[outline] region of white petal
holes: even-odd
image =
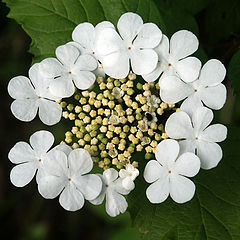
[[[40,178],[38,184],[38,190],[41,195],[45,198],[48,199],[52,199],[56,197],[60,194],[67,183],[63,178],[56,176],[47,175]]]
[[[73,177],[74,184],[75,182],[77,186],[77,187],[81,192],[86,200],[92,200],[96,198],[100,193],[102,189],[102,182],[100,178],[100,177],[95,174],[86,174],[88,175],[78,177],[76,178]]]
[[[180,155],[184,154],[182,153],[190,152],[195,153],[196,145],[196,141],[194,140],[181,140],[180,142],[179,140],[180,150],[179,156]]]
[[[69,67],[73,65],[77,59],[79,57],[80,53],[78,49],[72,45],[68,44],[64,44],[66,45],[62,45],[58,47],[57,47],[56,51],[56,55],[59,61],[65,66]]]
[[[72,96],[74,94],[75,88],[73,83],[72,80],[68,79],[60,78],[56,78],[58,79],[54,79],[50,85],[49,90],[50,88],[50,92],[54,95],[59,96],[63,98]]]
[[[195,185],[192,181],[185,177],[178,175],[172,175],[170,179],[170,195],[173,200],[178,203],[184,203],[191,200],[193,198],[195,191]]]
[[[84,204],[84,198],[81,192],[72,184],[68,184],[61,194],[59,200],[61,206],[65,209],[69,211],[76,211],[82,208]]]
[[[186,112],[191,118],[194,112],[195,112],[197,108],[202,107],[203,107],[203,105],[200,99],[197,94],[193,94],[191,95],[187,98],[185,99],[181,105],[180,109],[185,112]]]
[[[199,172],[200,168],[200,162],[199,158],[193,153],[187,152],[183,154],[176,160],[176,162],[174,170],[175,172],[176,170],[177,174],[183,175],[188,177],[192,177],[196,175]]]
[[[162,62],[168,61],[169,57],[169,40],[167,36],[163,34],[162,39],[159,45],[154,49],[157,53],[159,58],[159,61]]]
[[[113,182],[109,184],[110,188],[113,189],[120,194],[124,195],[128,195],[130,192],[130,190],[123,187],[123,180],[125,179],[119,178],[117,179]]]
[[[67,179],[70,175],[69,174],[68,167],[67,156],[64,152],[54,149],[53,149],[47,153],[47,157],[43,162],[42,167],[46,173],[46,175],[50,175],[54,176],[59,177],[64,181],[67,181]]]
[[[215,86],[221,83],[224,79],[226,74],[226,70],[224,66],[219,60],[215,59],[210,59],[212,60],[207,61],[202,68],[199,79],[200,79],[202,85],[205,86]]]
[[[51,78],[57,77],[61,75],[63,66],[62,65],[56,58],[47,58],[40,62],[40,64],[39,68],[44,77]]]
[[[152,160],[148,162],[145,168],[144,173],[144,178],[146,181],[146,182],[150,183],[154,182],[158,179],[162,177],[164,173],[163,167],[159,164],[159,162],[155,160]]]
[[[186,58],[177,62],[174,66],[177,71],[178,74],[183,81],[188,82],[192,82],[198,78],[201,66],[201,61],[195,57],[189,57],[187,58]]]
[[[155,69],[150,73],[148,74],[144,74],[142,75],[143,79],[147,82],[152,82],[156,80],[158,78],[159,78],[160,75],[163,71],[161,64],[162,63],[157,63],[157,65]]]
[[[37,98],[35,91],[30,81],[27,77],[22,76],[18,76],[11,79],[8,85],[8,92],[11,97],[15,99],[25,99],[30,98],[34,99]]]
[[[51,132],[46,131],[44,130],[40,130],[42,131],[38,131],[31,135],[30,140],[30,144],[35,151],[38,151],[42,153],[45,153],[50,149],[54,142],[54,137]]]
[[[36,163],[31,161],[26,163],[20,164],[16,166],[11,170],[10,175],[10,179],[13,185],[17,186],[18,187],[23,187],[29,183],[33,178],[36,172],[37,168],[37,167]]]
[[[92,50],[93,42],[95,38],[94,26],[90,23],[86,22],[84,23],[82,23],[77,26],[72,33],[72,39],[80,44],[83,48],[87,50],[87,52],[91,51]]]
[[[155,48],[160,42],[162,37],[162,33],[160,29],[155,24],[151,23],[146,23],[142,25],[141,29],[137,35],[137,36],[133,43],[134,46],[140,48]]]
[[[199,135],[199,139],[211,142],[221,142],[225,140],[227,136],[227,129],[224,125],[220,124],[215,124],[208,127]]]
[[[139,75],[147,74],[151,72],[156,68],[158,60],[158,58],[157,54],[154,50],[150,49],[145,49],[141,50],[136,49],[132,50],[131,59],[131,65],[133,72]]]
[[[117,79],[125,78],[129,73],[129,59],[128,55],[124,52],[115,52],[101,58],[102,63],[105,73],[110,76]]]
[[[119,52],[124,47],[123,42],[123,41],[115,29],[111,28],[101,28],[100,30],[99,28],[98,34],[96,37],[95,47],[96,47],[97,54],[101,57],[115,52]]]
[[[56,102],[50,100],[44,99],[40,99],[39,102],[39,117],[42,122],[47,125],[53,125],[59,122],[61,118],[62,114],[62,109],[60,105]]]
[[[13,101],[13,103],[11,105],[11,110],[14,116],[19,120],[28,122],[34,119],[35,118],[37,113],[38,107],[37,99],[23,99],[21,100],[20,99]]]
[[[119,176],[122,178],[124,178],[128,176],[129,176],[128,171],[124,169],[121,169],[119,172]]]
[[[106,181],[106,183],[110,183],[117,179],[118,177],[118,173],[115,169],[111,168],[108,169],[103,172],[103,175]]]
[[[147,188],[146,193],[147,197],[151,203],[160,203],[165,201],[169,195],[169,182],[168,178],[164,177],[166,178],[162,178],[153,183]]]
[[[167,121],[165,126],[165,130],[168,136],[175,139],[184,139],[193,138],[193,129],[190,117],[185,112],[181,111],[180,112],[176,112],[170,115],[170,116]]]
[[[95,205],[100,205],[103,201],[105,197],[106,192],[106,188],[105,184],[107,183],[105,183],[103,175],[99,174],[98,175],[100,178],[102,182],[102,189],[99,195],[100,196],[96,196],[98,197],[92,200],[90,200],[91,203]]]
[[[110,28],[115,29],[114,25],[110,22],[108,21],[103,21],[99,23],[95,26],[95,31],[98,32],[98,30],[105,28]]]
[[[196,110],[193,114],[192,118],[192,122],[193,124],[195,135],[197,136],[210,124],[213,119],[213,112],[209,109],[205,107],[201,107],[197,109]]]
[[[75,63],[73,71],[74,73],[78,73],[80,71],[78,70],[87,71],[92,71],[96,69],[97,67],[97,61],[93,56],[86,54],[82,55],[80,55]]]
[[[66,144],[61,144],[60,142],[60,144],[54,147],[51,151],[57,150],[60,151],[64,152],[67,156],[69,155],[72,150],[72,148]]]
[[[204,104],[212,109],[218,110],[222,108],[226,101],[226,97],[227,93],[226,87],[222,84],[219,84],[219,85],[212,87],[208,87],[201,90],[200,95],[201,99],[204,103]]]
[[[170,54],[177,60],[184,58],[194,53],[198,48],[199,43],[197,38],[192,32],[185,30],[181,30],[173,34],[170,40]]]
[[[94,84],[96,77],[94,73],[87,71],[79,71],[77,75],[74,75],[74,76],[73,80],[76,87],[81,90],[85,90],[92,86]]]
[[[155,154],[157,160],[162,166],[171,167],[174,162],[177,158],[179,153],[179,149],[180,149],[178,142],[172,139],[166,139],[159,143],[157,146]]]
[[[88,173],[92,170],[93,166],[93,162],[91,157],[88,151],[84,149],[80,148],[73,150],[69,155],[68,159],[69,163],[69,168],[72,174],[77,173],[80,175],[82,175]]]
[[[159,81],[160,89],[160,96],[164,102],[171,104],[174,104],[184,99],[190,95],[194,92],[194,89],[189,85],[180,80],[178,77],[174,76],[169,76],[161,79],[161,81]]]
[[[126,189],[130,191],[134,189],[135,187],[134,181],[130,178],[132,177],[127,177],[123,179],[122,182],[122,186]]]
[[[44,89],[48,87],[43,85],[45,84],[45,81],[43,81],[44,78],[42,74],[41,75],[40,67],[40,63],[37,63],[33,64],[29,70],[29,78],[30,78],[32,83],[37,91],[35,91],[39,93],[38,94]]]
[[[132,42],[138,33],[143,24],[143,22],[142,18],[138,15],[134,13],[129,12],[124,14],[119,18],[117,25],[118,30],[122,38],[127,41]]]
[[[213,168],[217,166],[222,157],[222,150],[220,146],[218,144],[204,141],[197,141],[197,155],[200,159],[201,163],[201,168],[205,169],[209,169]]]
[[[14,146],[10,151],[8,155],[9,160],[13,163],[17,164],[25,162],[29,162],[37,160],[36,159],[35,153],[28,143],[24,142],[19,142],[14,145]]]
[[[125,212],[128,206],[127,202],[125,198],[126,197],[124,197],[118,193],[114,191],[107,191],[106,194],[106,211],[110,216],[114,217],[120,214]]]

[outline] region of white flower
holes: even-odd
[[[141,76],[148,82],[154,81],[163,73],[162,77],[174,75],[179,76],[183,81],[187,82],[191,82],[197,79],[201,66],[201,62],[195,57],[187,57],[194,53],[198,48],[199,43],[197,38],[192,32],[185,30],[180,30],[172,35],[170,41],[170,45],[167,36],[163,35],[162,39],[159,45],[154,49],[158,55],[158,63],[156,68],[149,74]]]
[[[202,102],[209,108],[217,110],[223,107],[226,100],[226,88],[221,82],[225,79],[226,70],[223,64],[219,60],[213,59],[205,63],[201,70],[200,75],[198,79],[191,83],[186,83],[182,81],[176,76],[171,76],[165,77],[159,82],[160,88],[160,96],[162,100],[170,104],[176,103],[186,98],[187,98],[182,104],[181,109],[187,112],[191,115],[194,110],[198,107],[203,106]]]
[[[75,211],[80,209],[83,207],[85,199],[87,200],[91,200],[97,197],[101,191],[102,185],[101,179],[97,175],[93,174],[86,174],[91,171],[93,166],[93,162],[90,155],[87,150],[81,149],[74,149],[70,153],[68,157],[64,152],[55,150],[50,152],[48,158],[44,163],[45,174],[40,180],[38,184],[38,188],[40,193],[43,197],[48,199],[52,199],[56,197],[60,194],[59,201],[61,206],[65,209],[71,211]]]
[[[154,95],[151,95],[147,97],[147,104],[148,106],[157,108],[159,106],[160,100],[159,98]]]
[[[129,73],[130,67],[130,61],[133,72],[141,75],[150,73],[156,67],[158,59],[157,53],[153,50],[160,42],[162,35],[161,31],[155,24],[151,23],[147,23],[143,24],[143,20],[139,15],[130,12],[122,15],[119,20],[117,26],[120,36],[115,29],[111,28],[103,28],[99,30],[96,41],[96,47],[100,61],[102,62],[105,73],[110,76],[117,79],[126,77]]]
[[[130,191],[134,189],[135,187],[134,181],[139,174],[139,173],[138,169],[133,166],[134,165],[128,164],[126,165],[126,169],[122,169],[119,171],[119,175],[122,180],[122,185],[125,189]]]
[[[18,187],[22,187],[28,184],[33,178],[37,171],[36,177],[37,183],[41,175],[41,173],[43,162],[48,158],[48,152],[54,142],[54,138],[52,134],[47,131],[42,130],[34,133],[30,138],[30,145],[25,142],[20,142],[16,143],[14,147],[9,151],[8,157],[12,163],[19,164],[11,170],[10,177],[11,181],[14,185]]]
[[[198,157],[194,154],[189,152],[179,155],[179,145],[177,141],[171,139],[167,139],[159,143],[156,149],[155,156],[157,160],[152,160],[148,162],[145,168],[144,173],[144,177],[147,182],[152,184],[147,188],[146,193],[147,197],[151,203],[160,203],[166,200],[169,194],[174,201],[178,203],[183,203],[191,200],[194,195],[195,191],[195,186],[193,182],[185,177],[192,177],[196,175],[199,171],[200,167],[200,162]]]
[[[97,51],[95,44],[96,46],[95,40],[96,42],[96,36],[98,33],[99,29],[104,28],[113,28],[114,30],[114,25],[111,23],[107,21],[100,22],[102,23],[97,24],[95,28],[92,24],[87,22],[79,24],[74,30],[72,34],[72,40],[73,38],[75,44],[73,45],[79,48],[82,54],[89,54],[93,56],[98,60],[98,56]],[[98,61],[98,67],[94,72],[96,76],[100,76],[104,77],[105,75],[101,62]]]
[[[206,169],[210,169],[217,166],[222,157],[222,148],[215,142],[220,142],[225,140],[227,133],[227,129],[224,125],[220,124],[215,124],[208,126],[213,120],[213,112],[209,109],[205,107],[201,107],[196,109],[192,116],[192,120],[188,115],[188,114],[182,111],[174,113],[169,117],[166,123],[165,128],[167,135],[171,138],[178,139],[182,139],[179,143],[181,147],[181,152],[195,152],[200,159],[201,163],[201,168]]]
[[[58,96],[65,97],[69,97],[73,95],[75,90],[74,83],[77,88],[82,90],[87,89],[95,82],[96,76],[91,72],[97,68],[97,62],[93,56],[86,54],[81,55],[79,50],[71,44],[64,44],[66,45],[59,46],[56,50],[56,55],[58,59],[54,58],[47,58],[42,61],[40,65],[40,69],[43,75],[49,79],[51,79],[50,90],[53,94]]]
[[[125,212],[128,206],[126,199],[120,194],[126,195],[130,192],[122,186],[122,180],[118,177],[118,173],[115,169],[111,168],[106,170],[103,173],[103,175],[99,175],[101,178],[103,183],[103,187],[101,192],[99,196],[95,199],[91,201],[90,202],[96,205],[98,205],[102,203],[106,195],[106,211],[110,216],[114,217],[120,214]]]
[[[28,122],[34,119],[38,112],[40,120],[47,125],[51,125],[55,124],[60,121],[62,113],[62,109],[58,103],[54,101],[60,99],[50,93],[48,87],[49,89],[50,80],[46,79],[40,74],[39,67],[40,64],[34,64],[29,71],[29,78],[22,76],[15,77],[11,79],[8,85],[8,91],[10,96],[15,99],[11,105],[11,110],[14,116],[20,120]]]

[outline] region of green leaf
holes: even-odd
[[[240,1],[238,0],[231,0],[225,1],[213,0],[207,9],[205,17],[205,24],[203,27],[203,32],[206,32],[206,36],[204,37],[208,39],[208,42],[215,43],[221,40],[225,40],[228,39],[232,34],[233,36],[238,34],[240,30]]]
[[[144,20],[156,23],[159,27],[164,27],[163,21],[155,4],[152,0],[132,0],[129,2],[126,0],[76,0],[43,0],[39,1],[35,0],[4,0],[10,9],[9,17],[14,19],[21,24],[23,28],[32,39],[30,51],[35,56],[34,61],[39,61],[47,57],[54,56],[56,47],[69,41],[71,41],[71,34],[77,24],[88,21],[95,25],[96,24],[104,20],[108,20],[116,24],[118,19],[124,12],[133,11],[141,14]]]
[[[199,175],[194,180],[196,187],[196,192],[195,196],[190,202],[183,204],[174,203],[170,198],[162,204],[152,204],[146,199],[145,195],[146,185],[143,179],[139,178],[136,184],[137,188],[133,191],[128,200],[130,207],[130,212],[134,224],[143,235],[143,239],[152,240],[158,239],[159,240],[203,240],[207,239],[212,240],[240,240],[240,190],[239,186],[240,180],[240,160],[239,162],[240,154],[238,150],[240,142],[240,127],[233,127],[229,129],[228,139],[223,143],[224,157],[218,166],[211,170],[206,171],[201,169]]]
[[[234,89],[237,94],[240,94],[240,48],[233,56],[229,64],[228,69],[228,77],[232,82]]]

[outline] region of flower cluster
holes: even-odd
[[[210,125],[213,119],[213,111],[222,108],[226,100],[226,89],[222,82],[225,78],[226,70],[222,63],[215,59],[210,60],[201,67],[201,61],[192,55],[198,48],[198,39],[194,34],[186,30],[177,31],[169,40],[154,23],[144,23],[141,17],[134,13],[125,13],[119,18],[116,29],[112,23],[105,21],[94,26],[89,23],[81,23],[72,32],[72,41],[56,48],[56,57],[47,58],[31,67],[29,71],[29,78],[22,76],[11,78],[8,87],[9,95],[15,99],[10,107],[13,115],[20,120],[29,122],[34,119],[38,113],[40,120],[47,125],[54,125],[62,119],[71,123],[71,128],[66,131],[62,143],[51,149],[55,139],[51,133],[43,130],[35,132],[30,138],[30,145],[24,142],[19,142],[9,151],[9,160],[16,165],[12,170],[10,176],[11,182],[18,187],[22,187],[29,183],[35,175],[39,192],[44,198],[51,199],[59,196],[60,205],[67,210],[74,211],[81,209],[86,199],[95,205],[102,204],[106,195],[106,211],[111,216],[115,216],[126,211],[128,205],[124,196],[130,193],[135,187],[135,180],[139,174],[138,167],[142,166],[144,179],[150,184],[146,191],[147,198],[153,203],[161,203],[170,196],[175,202],[182,203],[191,200],[195,192],[195,185],[188,177],[194,177],[201,168],[210,169],[217,166],[222,157],[222,149],[217,143],[226,140],[227,128],[221,124]],[[95,163],[103,170],[102,174],[90,173]],[[137,152],[141,153],[140,158],[135,157]]]

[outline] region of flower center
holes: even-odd
[[[173,171],[169,170],[168,173],[171,174],[172,172]]]
[[[194,88],[194,92],[197,92],[199,90],[195,89]]]
[[[70,71],[67,73],[72,74],[72,72]]]
[[[68,180],[69,182],[73,180],[69,177]]]
[[[128,50],[131,50],[131,47],[129,45]]]
[[[95,53],[93,50],[92,52],[93,56]]]
[[[173,65],[170,63],[168,63],[169,68],[171,66]]]
[[[110,185],[106,184],[105,186],[108,187]]]
[[[40,159],[37,161],[42,162],[42,159]]]

